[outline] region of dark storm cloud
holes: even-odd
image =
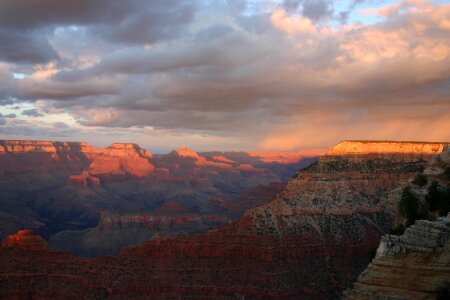
[[[12,62],[33,63],[44,63],[58,58],[57,53],[49,43],[48,38],[57,26],[83,26],[88,28],[93,35],[113,42],[122,43],[150,44],[175,37],[181,34],[193,17],[194,5],[192,1],[171,0],[159,1],[134,0],[128,1],[116,0],[112,1],[108,0],[71,0],[67,1],[53,0],[36,1],[32,0],[0,0],[0,60]]]
[[[63,1],[57,0],[1,0],[0,22],[0,26],[12,29],[33,30],[38,28],[56,25],[60,26],[71,25],[100,25],[104,24],[113,26],[106,29],[112,32],[126,28],[133,29],[138,24],[140,24],[138,31],[134,33],[130,31],[127,33],[142,35],[142,30],[153,30],[152,26],[159,27],[161,31],[159,37],[163,37],[169,34],[173,34],[167,26],[174,24],[184,24],[189,21],[192,16],[193,8],[193,1],[185,0],[167,0],[163,1],[149,0],[131,0],[127,1],[117,0],[67,0]],[[148,19],[143,23],[144,19]]]
[[[10,30],[5,30],[0,27],[0,61],[6,61],[24,63],[44,63],[53,59],[57,59],[58,55],[48,41],[46,36],[44,33],[40,33],[25,31],[19,31],[14,29]]]

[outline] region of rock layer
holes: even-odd
[[[363,273],[359,277],[353,288],[345,293],[346,299],[352,300],[373,299],[436,299],[440,297],[448,297],[450,290],[450,216],[442,217],[435,221],[418,220],[414,225],[406,229],[405,233],[401,236],[387,235],[383,237],[378,248],[376,257]]]

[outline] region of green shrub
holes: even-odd
[[[412,182],[414,184],[420,187],[427,185],[428,181],[427,176],[421,173],[419,174],[418,174]]]

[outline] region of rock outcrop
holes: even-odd
[[[46,174],[50,172],[55,173],[73,173],[82,171],[85,166],[90,162],[85,153],[90,151],[91,147],[85,143],[77,143],[41,141],[22,141],[2,140],[0,143],[0,176],[10,176],[21,175],[25,173]]]
[[[190,149],[189,149],[185,146],[184,146],[179,149],[173,151],[169,153],[169,156],[183,157],[195,159],[198,159],[199,157],[198,153]]]
[[[144,177],[155,170],[154,166],[150,163],[149,159],[153,157],[150,151],[141,148],[135,144],[115,143],[106,148],[99,148],[95,151],[87,152],[86,154],[90,159],[90,163],[86,170],[80,174],[71,176],[70,179],[73,183],[80,183],[84,185],[91,183],[91,184],[100,185],[101,181],[122,180],[127,177]]]
[[[419,220],[412,226],[408,228],[402,236],[386,235],[382,238],[375,258],[359,277],[353,288],[345,292],[345,298],[350,300],[379,299],[446,299],[450,292],[450,213],[448,217],[441,217],[434,221]]]
[[[15,247],[20,248],[27,251],[37,251],[46,250],[47,244],[43,238],[38,235],[32,230],[24,229],[19,231],[13,235],[8,236],[1,244],[4,248]]]

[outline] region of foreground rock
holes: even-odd
[[[376,257],[363,273],[359,277],[353,288],[345,293],[347,299],[351,300],[374,299],[447,299],[450,294],[450,213],[448,217],[442,217],[435,221],[418,220],[413,226],[406,229],[405,233],[401,236],[387,235],[383,237],[377,251]]]

